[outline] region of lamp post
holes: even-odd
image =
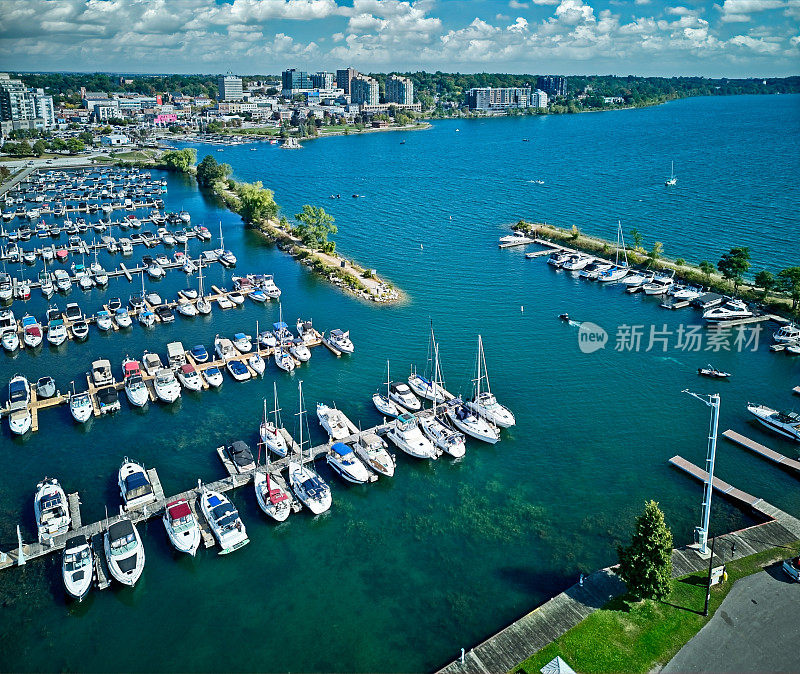
[[[701,526],[695,528],[696,535],[700,553],[704,555],[708,552],[707,544],[713,489],[713,478],[716,449],[720,402],[719,393],[703,396],[687,390],[682,391],[696,398],[711,408],[711,414],[709,427],[706,464],[707,478],[704,484],[704,490],[702,506],[702,517]]]

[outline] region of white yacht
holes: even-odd
[[[685,286],[679,287],[673,286],[669,293],[675,300],[686,300],[690,301],[695,299],[703,294],[703,289],[695,286],[690,286]]]
[[[242,354],[251,352],[253,347],[251,337],[243,333],[236,333],[234,336],[233,343],[234,347]]]
[[[126,308],[120,307],[115,310],[114,319],[120,329],[124,329],[132,326],[132,320]],[[146,311],[139,314],[140,323],[143,314],[148,313],[153,314]]]
[[[345,480],[355,484],[362,484],[370,480],[370,473],[364,465],[355,454],[351,447],[341,442],[334,442],[326,456],[326,460],[329,466]]]
[[[296,366],[296,362],[290,353],[284,350],[280,347],[276,347],[273,355],[276,365],[281,369],[287,372],[290,372],[294,370]]]
[[[571,254],[564,251],[553,251],[548,258],[547,263],[556,267],[561,268],[565,262],[569,260]]]
[[[85,536],[73,536],[66,541],[62,557],[62,578],[67,595],[81,602],[91,589],[93,578],[93,555],[92,548]]]
[[[247,359],[247,363],[250,367],[258,376],[262,376],[264,373],[266,368],[266,364],[264,359],[259,352],[255,353]]]
[[[748,403],[747,408],[748,412],[754,415],[759,422],[772,431],[792,440],[800,442],[800,414],[793,411],[778,411],[763,405],[759,405]]]
[[[93,410],[93,406],[88,392],[77,394],[73,393],[69,399],[70,412],[74,420],[80,423],[85,423],[92,416]]]
[[[31,399],[31,388],[27,379],[22,375],[16,375],[10,380],[8,388],[9,394],[9,400],[8,405],[9,413],[8,417],[10,430],[15,434],[21,436],[26,434],[31,429],[32,421],[32,417],[29,407]]]
[[[446,392],[440,382],[434,382],[416,372],[412,372],[408,379],[409,386],[417,396],[438,403],[446,402]]]
[[[650,282],[644,283],[641,287],[646,295],[662,295],[667,293],[673,286],[673,279],[668,277],[655,276]]]
[[[9,352],[14,352],[19,348],[20,344],[18,333],[14,329],[10,330],[6,330],[2,335],[1,341],[4,349]]]
[[[237,356],[237,353],[231,341],[226,338],[222,338],[217,335],[214,342],[215,346],[215,352],[220,359],[227,361]]]
[[[671,173],[670,178],[665,180],[665,186],[674,186],[677,182],[677,178],[674,173],[674,160],[671,164]]]
[[[22,319],[23,339],[24,345],[29,348],[36,348],[42,344],[43,338],[43,333],[42,326],[35,317],[27,313]]]
[[[143,357],[143,367],[148,375],[153,376],[164,367],[163,363],[159,355],[153,352],[145,351]]]
[[[144,310],[139,313],[137,317],[139,323],[145,328],[149,328],[154,326],[156,322],[156,316],[154,312],[148,310]],[[125,309],[119,309],[118,312],[125,312]],[[130,321],[129,316],[126,320]]]
[[[129,402],[136,407],[143,407],[149,402],[149,392],[141,374],[140,363],[134,359],[126,358],[122,363],[124,387]]]
[[[199,525],[188,503],[185,499],[169,502],[165,508],[162,520],[169,539],[173,546],[180,552],[195,556],[201,540],[201,534]]]
[[[67,339],[68,336],[66,327],[62,318],[58,317],[53,317],[48,320],[47,331],[46,333],[48,342],[53,346],[57,347],[64,343]],[[50,315],[49,310],[47,315]]]
[[[311,352],[305,342],[302,338],[295,338],[289,347],[290,354],[300,362],[307,362],[311,357]]]
[[[278,405],[278,400],[276,383],[273,381],[274,397],[274,408],[272,412],[274,421],[269,420],[267,414],[267,406],[266,399],[264,399],[264,415],[259,430],[259,434],[262,442],[266,445],[267,449],[282,457],[286,455],[287,451],[287,444],[283,434],[279,431],[282,427],[280,416],[280,409]]]
[[[372,399],[373,403],[379,412],[387,416],[395,418],[399,416],[405,410],[397,405],[394,401],[390,399],[390,387],[391,383],[389,362],[387,359],[387,371],[386,390],[385,396],[379,391],[372,395]]]
[[[322,403],[317,403],[317,414],[320,424],[326,431],[332,441],[336,441],[344,439],[353,434],[355,428],[351,429],[352,424],[347,418],[344,413],[334,407],[330,407]]]
[[[459,458],[465,455],[466,447],[464,434],[452,428],[441,419],[434,415],[429,416],[421,416],[419,419],[419,425],[423,432],[439,450],[455,458]]]
[[[521,231],[515,231],[511,233],[513,234],[505,235],[499,238],[499,244],[523,244],[532,243],[534,240]]]
[[[621,225],[621,221],[618,221],[617,240],[615,262],[613,266],[605,270],[599,271],[596,278],[597,282],[614,282],[622,280],[627,275],[630,270],[628,263],[627,254],[624,242],[624,237]],[[619,255],[621,249],[624,256],[624,263],[620,264]]]
[[[376,434],[369,432],[360,434],[353,446],[354,450],[363,463],[374,472],[387,477],[393,477],[395,469],[395,461],[392,455],[388,452],[386,442]]]
[[[436,459],[441,453],[422,432],[419,427],[418,420],[414,415],[407,413],[402,413],[392,424],[386,436],[391,441],[399,448],[414,458],[429,459]]]
[[[211,387],[216,388],[222,385],[224,378],[222,372],[215,366],[211,366],[205,368],[202,372],[203,377]]]
[[[124,518],[111,525],[105,533],[104,540],[104,548],[109,571],[114,579],[125,585],[132,586],[139,580],[145,564],[145,551],[137,529],[130,519]]]
[[[349,330],[345,332],[339,329],[335,329],[330,331],[327,337],[323,337],[323,340],[335,349],[343,353],[354,353],[354,346],[349,336]]]
[[[389,385],[389,399],[406,410],[414,412],[421,410],[421,402],[411,390],[407,384],[401,382],[396,384],[396,382]]]
[[[164,402],[169,403],[175,402],[181,395],[181,387],[175,376],[174,372],[170,369],[166,368],[162,368],[155,375],[153,382],[157,397]]]
[[[198,315],[198,311],[193,303],[186,299],[179,299],[176,308],[179,313],[184,316],[189,317],[193,317]]]
[[[779,328],[773,335],[773,339],[776,343],[791,344],[800,341],[800,328],[793,323],[786,325]]]
[[[286,488],[278,478],[267,469],[266,473],[256,472],[254,476],[254,487],[258,504],[264,513],[279,522],[285,521],[291,513],[291,498]]]
[[[238,360],[227,360],[225,366],[230,375],[237,381],[241,382],[249,380],[251,376],[249,369],[244,363]]]
[[[473,399],[466,401],[465,406],[473,412],[489,421],[493,425],[505,428],[515,425],[515,418],[512,412],[498,402],[491,391],[481,334],[478,338],[478,350],[476,358],[476,377],[474,381]]]
[[[289,479],[291,487],[298,499],[316,515],[326,512],[331,507],[332,499],[330,488],[316,473],[307,466],[296,461],[291,461],[288,466]]]
[[[447,415],[456,428],[468,435],[476,439],[484,441],[491,444],[498,442],[500,438],[499,430],[493,423],[475,413],[465,405],[460,399],[455,399],[446,410]]]
[[[204,488],[200,498],[201,502],[201,509],[221,549],[219,554],[228,554],[243,547],[249,543],[245,527],[236,508],[224,494]]]
[[[725,304],[706,310],[703,314],[703,319],[710,323],[718,323],[736,319],[748,318],[755,315],[748,307],[744,301],[736,299],[729,299]]]
[[[99,330],[106,332],[113,328],[113,320],[110,313],[106,310],[101,310],[96,313],[96,324]]]
[[[570,257],[562,263],[562,268],[569,271],[579,271],[585,268],[589,264],[594,261],[594,257],[581,253],[570,255]]]
[[[181,365],[177,372],[177,377],[181,384],[187,389],[191,391],[202,391],[202,381],[200,375],[192,364],[187,363],[182,365]]]
[[[151,482],[144,467],[138,463],[130,460],[126,457],[123,461],[118,472],[118,483],[122,499],[126,510],[138,509],[155,502],[156,496]]]
[[[66,494],[57,479],[45,479],[38,484],[34,499],[34,510],[38,532],[38,539],[40,543],[48,543],[56,537],[67,533],[71,520]]]

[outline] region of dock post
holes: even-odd
[[[23,543],[19,524],[17,525],[18,547],[18,559],[17,564],[20,566],[25,564],[26,562],[23,549]]]
[[[460,663],[463,665],[465,661],[465,650],[462,646],[461,650]]]

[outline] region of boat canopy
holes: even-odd
[[[195,372],[195,368],[190,364],[189,365],[188,363],[181,366],[181,372],[184,374],[191,374]]]
[[[341,338],[345,336],[344,332],[340,329],[337,328],[330,331],[330,334],[332,337]]]
[[[241,333],[235,333],[234,338],[236,341],[245,340],[248,336],[244,333],[239,332]]]
[[[352,454],[353,452],[352,448],[345,444],[340,442],[333,443],[332,450],[341,456],[344,456],[348,454]]]
[[[152,493],[152,487],[144,472],[139,472],[129,475],[124,479],[126,495],[126,500],[143,497]]]
[[[119,541],[127,542],[134,539],[134,531],[132,522],[126,518],[111,525],[108,531],[109,540],[111,541],[112,546]]]
[[[240,361],[234,360],[229,362],[229,366],[234,372],[238,374],[242,374],[248,372],[247,367]]]
[[[273,328],[277,331],[288,329],[288,325],[284,322],[275,322],[277,323],[273,323]]]
[[[401,424],[414,423],[415,418],[412,414],[405,412],[398,415],[397,419]]]
[[[312,476],[305,480],[302,484],[304,490],[310,497],[315,498],[322,497],[326,492],[326,487],[317,476]]]
[[[191,515],[191,509],[186,501],[176,501],[167,505],[169,517],[173,521],[182,519]]]
[[[68,552],[75,551],[80,548],[87,544],[86,538],[83,536],[74,536],[66,540],[65,546],[65,550]]]
[[[138,373],[140,370],[140,366],[138,361],[130,361],[125,363],[124,368],[124,373],[127,375]]]

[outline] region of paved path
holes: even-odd
[[[800,672],[800,662],[798,610],[800,606],[800,583],[791,582],[778,565],[737,581],[712,618],[679,652],[662,671],[667,672]]]

